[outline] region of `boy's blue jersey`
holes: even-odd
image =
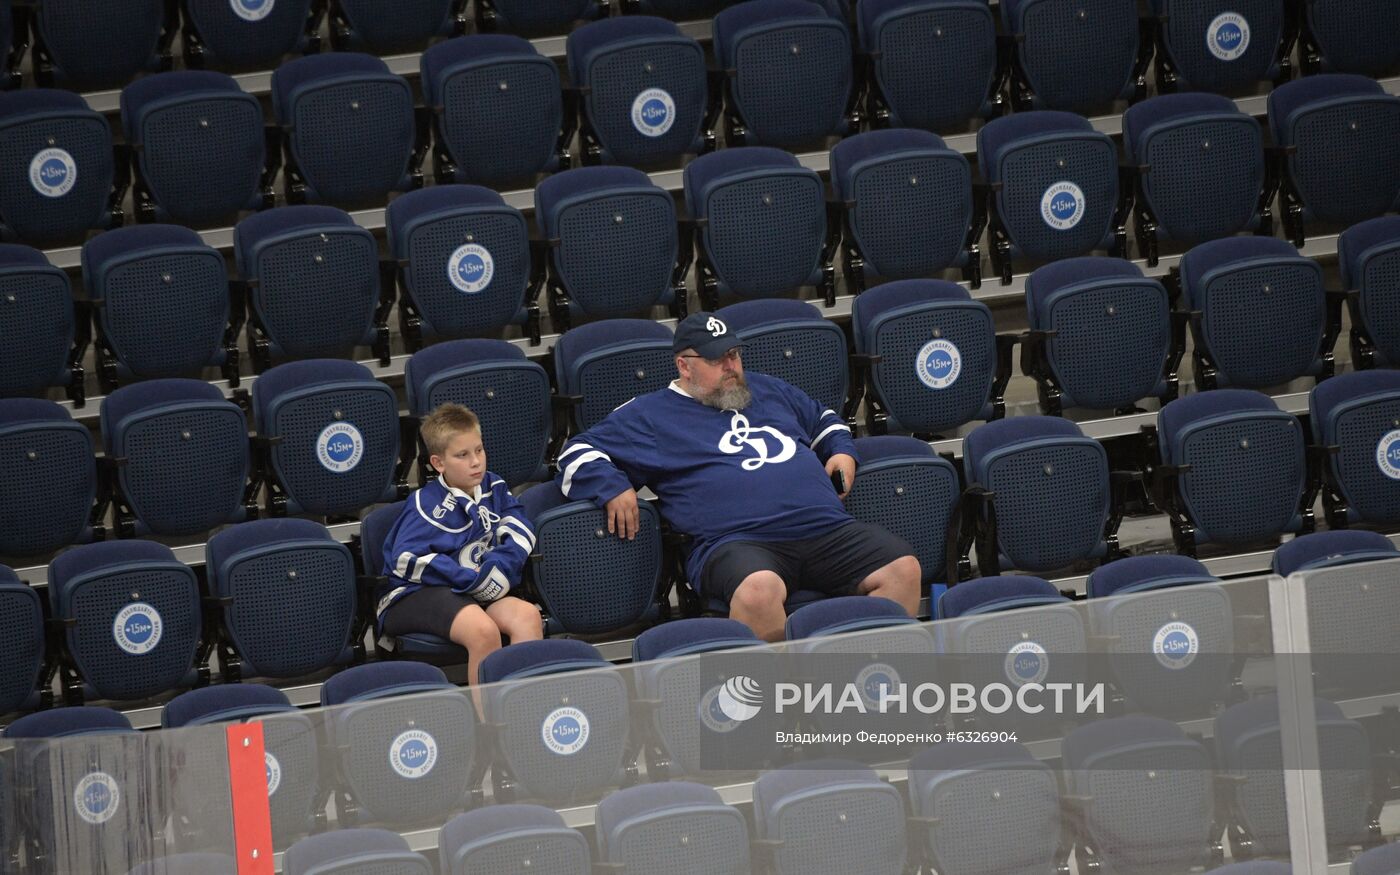
[[[697,587],[702,564],[715,547],[730,540],[795,540],[817,536],[852,520],[824,470],[825,461],[838,452],[857,457],[849,428],[840,417],[785,381],[751,372],[746,377],[753,399],[742,411],[716,409],[699,402],[681,390],[678,383],[627,402],[594,427],[570,440],[558,458],[560,488],[568,498],[590,500],[600,506],[629,487],[649,486],[658,496],[661,512],[673,526],[695,538],[695,548],[686,565],[691,584]]]
[[[535,536],[521,506],[501,478],[487,471],[480,485],[470,493],[446,485],[438,478],[415,491],[407,500],[403,511],[385,538],[383,572],[389,583],[380,596],[376,612],[380,616],[394,601],[424,586],[449,586],[456,592],[471,594],[483,601],[492,601],[519,584],[525,561],[535,546]]]

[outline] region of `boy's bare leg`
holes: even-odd
[[[543,635],[543,623],[540,611],[536,605],[517,597],[507,596],[492,603],[485,609],[488,616],[511,643],[542,639]]]
[[[495,623],[481,606],[474,604],[463,607],[458,613],[452,622],[450,638],[454,642],[468,651],[468,682],[474,686],[478,683],[478,672],[481,661],[501,647],[500,631]]]

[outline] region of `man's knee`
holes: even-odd
[[[859,584],[858,591],[862,594],[873,594],[892,599],[900,603],[912,614],[916,612],[921,587],[922,569],[918,559],[912,555],[904,555],[890,562],[870,574]]]
[[[770,571],[759,571],[748,575],[734,592],[730,601],[730,610],[746,613],[758,613],[782,608],[787,594],[785,582],[777,573]]]

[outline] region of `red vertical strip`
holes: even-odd
[[[264,741],[261,723],[254,722],[227,726],[227,742],[233,834],[234,834],[238,875],[274,875],[273,848],[269,801],[267,787]]]

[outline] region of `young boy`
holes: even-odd
[[[468,650],[468,680],[475,685],[480,661],[500,647],[502,633],[513,642],[542,638],[542,619],[537,606],[507,593],[520,583],[523,567],[536,539],[528,521],[503,480],[486,470],[486,460],[479,420],[467,407],[447,402],[432,412],[421,424],[421,435],[438,478],[412,493],[384,544],[385,574],[390,582],[376,609],[382,631],[391,637],[419,631],[449,639]]]

